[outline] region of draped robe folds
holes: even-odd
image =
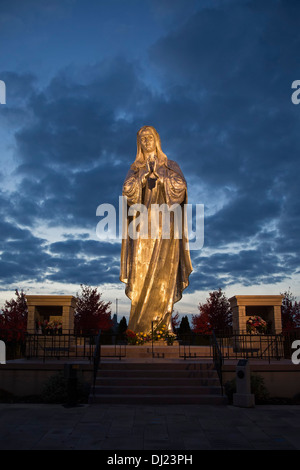
[[[164,175],[163,181],[147,179],[144,183],[143,177],[147,171],[146,164],[132,164],[123,186],[123,196],[127,196],[127,238],[122,239],[120,280],[126,284],[125,293],[131,300],[131,310],[128,328],[136,333],[141,332],[147,333],[151,331],[153,320],[157,324],[164,324],[171,331],[171,317],[173,309],[173,304],[181,299],[183,290],[189,285],[189,276],[192,271],[186,228],[184,220],[184,204],[187,204],[187,188],[185,179],[178,165],[169,159],[163,165],[159,165],[159,172]],[[174,204],[179,204],[181,208],[181,223],[182,237],[174,237],[174,214],[170,210],[170,238],[164,238],[162,234],[162,216],[159,220],[159,229],[155,239],[151,237],[151,204],[166,204],[170,207]],[[133,239],[128,232],[128,227],[139,214],[128,216],[128,208],[134,204],[142,204],[147,207],[148,237]]]

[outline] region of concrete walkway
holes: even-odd
[[[112,405],[96,404],[67,408],[62,405],[28,404],[0,404],[0,450],[111,450],[112,454],[118,450],[154,450],[172,451],[217,450],[300,450],[300,406],[290,406],[260,405],[250,409],[239,408],[225,405],[218,406],[206,405]]]

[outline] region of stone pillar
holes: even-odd
[[[69,333],[73,333],[74,327],[74,309],[67,305],[63,306],[63,311],[62,322],[63,332]]]
[[[239,305],[238,307],[239,323],[240,329],[238,330],[242,333],[240,334],[246,334],[246,320],[247,322],[246,315],[246,306]]]
[[[233,333],[242,334],[242,333],[246,333],[246,307],[242,305],[239,305],[235,297],[228,300],[230,301],[230,302],[233,315]]]
[[[35,331],[35,306],[28,303],[28,301],[27,300],[28,310],[27,327],[27,331],[31,333],[34,333]]]
[[[276,305],[274,306],[273,323],[273,333],[278,334],[280,334],[282,331],[282,326],[281,307],[281,303],[280,305]]]
[[[238,332],[240,328],[239,327],[239,319],[238,308],[237,306],[233,306],[232,308],[231,306],[232,314],[232,326],[233,332]]]

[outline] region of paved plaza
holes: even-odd
[[[300,405],[260,405],[253,408],[240,408],[224,405],[219,406],[205,405],[129,405],[89,404],[68,408],[62,405],[28,404],[1,404],[0,405],[0,450],[7,450],[113,450],[163,450],[167,451],[204,450],[300,450]]]

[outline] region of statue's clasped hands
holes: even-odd
[[[152,156],[147,159],[147,177],[149,177],[152,179],[158,178],[159,177],[157,173],[158,160],[156,156]]]
[[[146,172],[143,179],[145,180],[149,178],[157,180],[161,183],[163,183],[164,177],[164,170],[163,166],[159,167],[158,163],[158,159],[156,155],[155,155],[148,158],[146,164],[147,171]]]

